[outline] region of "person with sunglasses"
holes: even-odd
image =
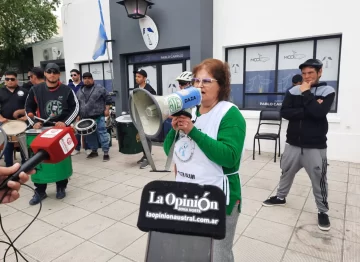
[[[190,86],[191,85],[192,77],[192,72],[187,71],[183,71],[176,79],[177,82],[178,80],[179,87],[181,90],[186,88]]]
[[[31,113],[42,119],[46,119],[50,118],[50,122],[55,122],[55,126],[60,127],[70,126],[75,120],[79,113],[79,103],[73,90],[66,85],[60,83],[60,69],[58,65],[54,63],[48,63],[45,68],[45,82],[38,84],[31,89],[27,98],[25,107],[26,109],[26,115],[30,123],[34,129],[39,129],[45,126],[51,126],[51,123],[46,123],[44,124],[40,121],[29,117],[29,113]],[[47,184],[39,184],[35,183],[36,191],[39,194],[35,194],[28,204],[35,205],[47,197],[46,192]],[[56,181],[57,190],[56,199],[63,199],[66,195],[65,189],[67,188],[68,179],[64,179],[60,181]]]
[[[27,120],[25,113],[25,103],[28,92],[27,90],[23,88],[18,86],[17,73],[12,71],[7,71],[9,72],[5,72],[5,87],[0,89],[0,123],[1,125],[5,123],[9,120],[18,120],[26,122]],[[4,156],[6,167],[9,167],[13,165],[14,143],[8,143],[4,151]],[[25,156],[20,149],[21,158],[23,163],[25,160]]]
[[[71,72],[70,70],[71,80],[68,85],[75,93],[75,94],[84,86],[84,82],[81,80],[80,75],[80,71],[77,69],[72,69]],[[78,142],[78,143],[74,151],[72,152],[72,156],[80,154],[82,142],[84,142],[84,148],[87,155],[88,155],[92,152],[91,151],[86,141],[86,139],[82,139],[81,135],[80,134],[76,134],[76,138]]]
[[[173,154],[173,161],[176,166],[176,182],[194,183],[202,185],[214,185],[223,190],[226,197],[226,235],[224,240],[214,240],[213,261],[234,262],[232,247],[237,223],[241,207],[241,189],[239,173],[240,162],[245,140],[246,128],[246,123],[237,106],[229,102],[230,91],[230,70],[228,64],[216,59],[206,59],[193,68],[193,86],[201,89],[202,101],[191,119],[187,116],[172,117],[172,127],[164,142],[164,150],[166,155]],[[173,152],[169,152],[174,142],[175,143]]]
[[[27,74],[27,77],[29,81],[23,84],[22,87],[23,88],[27,90],[28,91],[30,90],[33,85],[32,80],[31,82],[31,77],[32,73],[30,69]]]

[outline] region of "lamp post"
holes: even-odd
[[[144,18],[146,14],[148,8],[150,9],[153,4],[154,6],[154,3],[150,0],[122,0],[117,2],[118,4],[126,6],[125,7],[129,18],[137,19]]]

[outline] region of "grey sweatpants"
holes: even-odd
[[[315,149],[303,148],[303,155],[301,152],[301,148],[287,144],[286,143],[285,149],[280,161],[280,165],[282,172],[277,193],[277,197],[282,198],[286,197],[289,192],[296,174],[301,168],[304,168],[309,176],[311,181],[316,204],[319,212],[327,212],[329,208],[327,200],[328,193],[327,172],[327,162],[326,149]]]
[[[222,240],[214,240],[213,249],[213,262],[234,262],[234,258],[232,249],[235,233],[237,223],[239,215],[238,206],[240,204],[236,204],[233,209],[231,215],[226,215],[226,234],[224,239]]]

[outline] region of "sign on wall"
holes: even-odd
[[[155,22],[148,16],[143,17],[145,18],[139,19],[139,24],[141,32],[144,42],[148,49],[153,50],[157,47],[159,40],[159,33]]]

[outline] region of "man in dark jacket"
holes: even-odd
[[[152,94],[152,95],[156,95],[156,91],[147,83],[147,73],[146,71],[142,69],[138,69],[137,71],[134,71],[136,82],[137,86],[134,88],[142,88],[146,90]],[[140,169],[142,169],[146,168],[149,164],[144,149],[143,151],[143,155],[141,159],[136,162],[139,164],[140,164]],[[151,139],[147,138],[147,142],[149,146],[150,151],[151,151],[152,145]]]
[[[106,128],[105,120],[105,116],[109,116],[109,109],[112,101],[111,97],[103,86],[95,84],[91,73],[87,72],[83,74],[84,86],[80,88],[77,93],[77,97],[79,101],[80,105],[80,118],[84,119],[89,118],[96,120],[97,128],[95,132],[85,137],[86,141],[88,145],[92,151],[87,157],[87,159],[91,159],[98,156],[98,152],[99,142],[100,142],[102,149],[104,153],[103,160],[105,162],[110,160],[109,153],[109,135]]]
[[[34,129],[39,129],[44,126],[51,126],[51,124],[46,123],[44,124],[40,121],[29,117],[29,112],[36,116],[43,119],[47,119],[51,116],[51,121],[56,123],[55,126],[61,127],[70,126],[74,121],[78,115],[79,111],[79,103],[74,93],[70,87],[60,83],[60,69],[58,65],[50,62],[45,68],[45,77],[46,81],[32,87],[27,98],[25,106],[27,118]],[[30,201],[30,205],[38,204],[39,202],[47,197],[46,192],[47,184],[39,184],[35,183],[37,193],[33,197]],[[56,181],[57,189],[56,199],[63,199],[66,195],[65,190],[67,186],[68,179]]]
[[[318,227],[322,230],[330,230],[330,222],[327,213],[329,209],[327,200],[328,194],[327,171],[327,157],[326,153],[327,143],[328,122],[326,117],[330,110],[335,98],[335,91],[333,87],[329,86],[324,82],[319,82],[322,72],[322,62],[316,59],[310,59],[298,67],[302,70],[303,83],[290,89],[286,94],[281,110],[281,116],[289,121],[287,132],[287,143],[280,162],[282,172],[276,196],[271,197],[263,202],[263,206],[286,205],[286,197],[289,192],[295,176],[300,169],[304,167],[311,180],[312,184],[313,192],[318,210]]]

